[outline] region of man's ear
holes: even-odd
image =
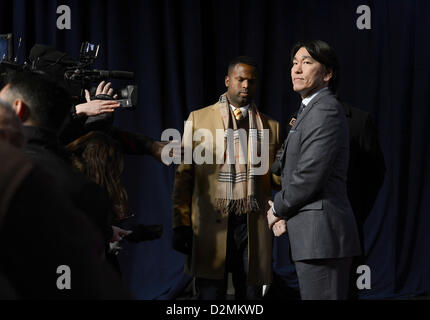
[[[29,116],[30,111],[27,105],[20,99],[15,99],[12,106],[15,111],[15,112],[22,122],[25,122],[29,117]]]
[[[226,76],[225,77],[225,86],[228,87],[229,87],[229,85],[230,79],[228,75]]]
[[[327,82],[331,81],[330,80],[333,76],[333,70],[331,69],[326,69],[326,73],[324,77],[324,81]]]

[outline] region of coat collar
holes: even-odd
[[[312,99],[305,108],[303,112],[298,116],[292,128],[292,130],[294,130],[299,126],[302,121],[306,116],[312,108],[315,105],[323,98],[330,95],[333,95],[331,91],[329,90],[327,90],[322,92]]]
[[[58,156],[66,160],[69,159],[66,150],[60,145],[57,134],[55,132],[48,129],[44,128],[29,126],[23,126],[24,134],[27,140],[26,145],[28,149],[34,147],[43,149],[48,150],[54,153]]]
[[[217,128],[226,130],[228,128],[225,128],[224,123],[222,120],[222,115],[220,110],[221,104],[224,102],[218,102],[214,104],[211,109],[213,112],[213,116],[212,118],[214,123],[214,127]]]
[[[24,134],[27,140],[28,145],[29,144],[34,144],[46,146],[50,148],[57,148],[58,146],[58,141],[57,136],[54,132],[44,128],[35,127],[31,126],[25,126],[23,127],[24,131]]]
[[[334,94],[329,90],[322,92],[312,99],[308,104],[304,110],[297,118],[293,126],[291,127],[290,132],[294,132],[306,116],[307,114],[312,108],[315,105],[323,98],[330,95]],[[289,133],[287,137],[284,150],[282,155],[281,162],[283,161],[291,134]]]

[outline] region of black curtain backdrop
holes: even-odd
[[[430,90],[429,73],[430,69],[428,31],[430,27],[430,2],[426,0],[322,1],[219,0],[89,1],[0,1],[0,33],[12,32],[23,39],[19,55],[22,63],[35,43],[49,44],[77,58],[81,42],[86,40],[101,44],[101,52],[95,68],[134,71],[139,89],[139,104],[136,111],[116,113],[116,125],[160,139],[162,131],[168,128],[183,130],[183,123],[190,111],[214,103],[225,90],[224,78],[229,60],[237,55],[248,55],[256,58],[261,68],[256,102],[261,111],[285,124],[299,105],[299,96],[292,91],[290,75],[289,50],[296,41],[304,39],[322,39],[331,44],[339,56],[341,67],[340,98],[354,106],[370,112],[376,124],[387,167],[386,178],[375,206],[365,225],[366,260],[372,271],[372,289],[363,291],[362,298],[402,297],[430,292],[430,197],[429,130],[424,129],[430,119],[428,97]],[[129,194],[131,210],[137,216],[134,222],[164,225],[164,233],[161,239],[134,245],[126,245],[120,256],[124,279],[137,299],[170,299],[188,279],[182,274],[184,257],[171,248],[171,196],[175,168],[163,166],[149,157],[127,156],[124,178]],[[58,30],[56,8],[64,3],[71,8],[71,30]],[[359,30],[355,24],[359,16],[356,12],[358,5],[368,5],[371,9],[371,30]],[[282,268],[286,250],[275,250],[275,264]],[[278,244],[275,249],[279,249],[286,244]],[[126,83],[115,82],[117,87]]]

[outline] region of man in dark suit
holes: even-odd
[[[285,150],[282,156],[282,191],[276,194],[272,207],[267,214],[268,225],[277,237],[288,231],[292,256],[296,267],[302,299],[343,299],[347,297],[352,258],[361,253],[356,223],[347,195],[346,184],[349,155],[348,125],[342,107],[334,95],[338,80],[338,63],[334,51],[326,42],[318,41],[298,42],[292,49],[292,66],[291,73],[294,91],[301,95],[302,102],[297,119],[290,131],[285,143]]]
[[[347,177],[347,193],[356,219],[361,246],[364,252],[364,224],[374,205],[383,183],[386,169],[383,155],[379,141],[376,127],[369,112],[353,107],[343,101],[340,100],[348,122],[349,128],[350,159]],[[274,279],[266,296],[267,299],[296,299],[298,294],[296,291],[295,283],[297,280],[295,269],[289,257],[278,257],[277,265],[274,268]],[[357,276],[356,271],[358,266],[365,264],[365,256],[363,251],[362,255],[354,257],[352,268],[349,294],[348,299],[359,299],[359,292],[356,285],[356,280]],[[271,168],[271,172],[277,175],[281,175],[281,169],[280,157],[282,153],[282,148],[278,151],[277,158]],[[278,250],[289,250],[288,238],[280,237],[275,239]],[[298,112],[295,112],[292,116],[288,127],[288,131],[292,128]]]

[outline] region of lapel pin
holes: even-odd
[[[290,121],[289,124],[291,127],[294,126],[295,122],[296,122],[296,118],[293,117]]]

